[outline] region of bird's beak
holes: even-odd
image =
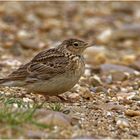
[[[88,43],[85,43],[85,48],[91,47],[92,45]]]
[[[88,47],[88,43],[86,43],[84,45],[86,49]]]

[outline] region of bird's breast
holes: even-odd
[[[75,69],[74,67],[75,75],[79,76],[77,75],[81,76],[84,72],[85,68],[85,62],[83,57],[79,57],[81,58],[78,58],[74,60],[75,62]]]
[[[71,89],[79,80],[81,76],[84,72],[85,66],[84,59],[81,58],[79,59],[80,58],[76,59],[70,64],[68,69],[62,74],[60,74],[46,81],[38,82],[34,84],[30,87],[29,86],[30,91],[33,91],[46,92],[46,94],[51,95],[57,95],[65,92]]]

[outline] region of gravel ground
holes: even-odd
[[[140,2],[0,2],[0,77],[4,77],[24,63],[30,60],[35,54],[44,49],[57,46],[62,41],[67,38],[75,37],[84,39],[88,42],[95,44],[90,48],[87,49],[84,54],[86,61],[86,68],[85,73],[77,84],[72,90],[67,92],[62,95],[66,102],[60,100],[53,97],[47,102],[44,102],[44,99],[41,95],[27,94],[25,89],[19,88],[0,87],[0,125],[3,126],[0,130],[0,138],[58,138],[99,139],[107,138],[128,139],[140,139],[140,54],[140,8]]]

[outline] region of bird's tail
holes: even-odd
[[[23,81],[14,80],[9,78],[4,78],[6,79],[0,79],[0,86],[11,86],[9,87],[13,86],[17,87],[24,86],[26,83]]]
[[[3,85],[9,81],[8,79],[0,79],[0,85]]]
[[[5,79],[0,79],[0,86],[16,86],[16,85],[15,81],[14,81],[9,78],[3,78]]]

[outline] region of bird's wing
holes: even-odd
[[[24,65],[21,65],[18,69],[14,71],[9,75],[8,76],[6,79],[9,80],[24,80],[27,76],[28,75],[27,68],[30,64],[31,63],[28,63]]]
[[[65,72],[71,65],[69,58],[65,57],[63,53],[58,52],[58,50],[54,49],[51,49],[41,52],[33,58],[31,62],[27,63],[27,64],[22,66],[17,70],[13,72],[13,73],[9,75],[9,78],[12,80],[25,80],[27,82],[36,82],[38,80],[47,80],[54,77],[55,76],[59,74],[61,74]]]
[[[55,76],[63,73],[67,71],[66,70],[70,67],[70,63],[69,58],[65,57],[63,53],[57,52],[59,51],[55,49],[51,49],[40,53],[36,56],[34,58],[31,62],[31,63],[27,69],[27,70],[29,74],[28,78],[27,79],[28,82],[33,82],[37,80],[47,80],[52,78],[55,77]]]

